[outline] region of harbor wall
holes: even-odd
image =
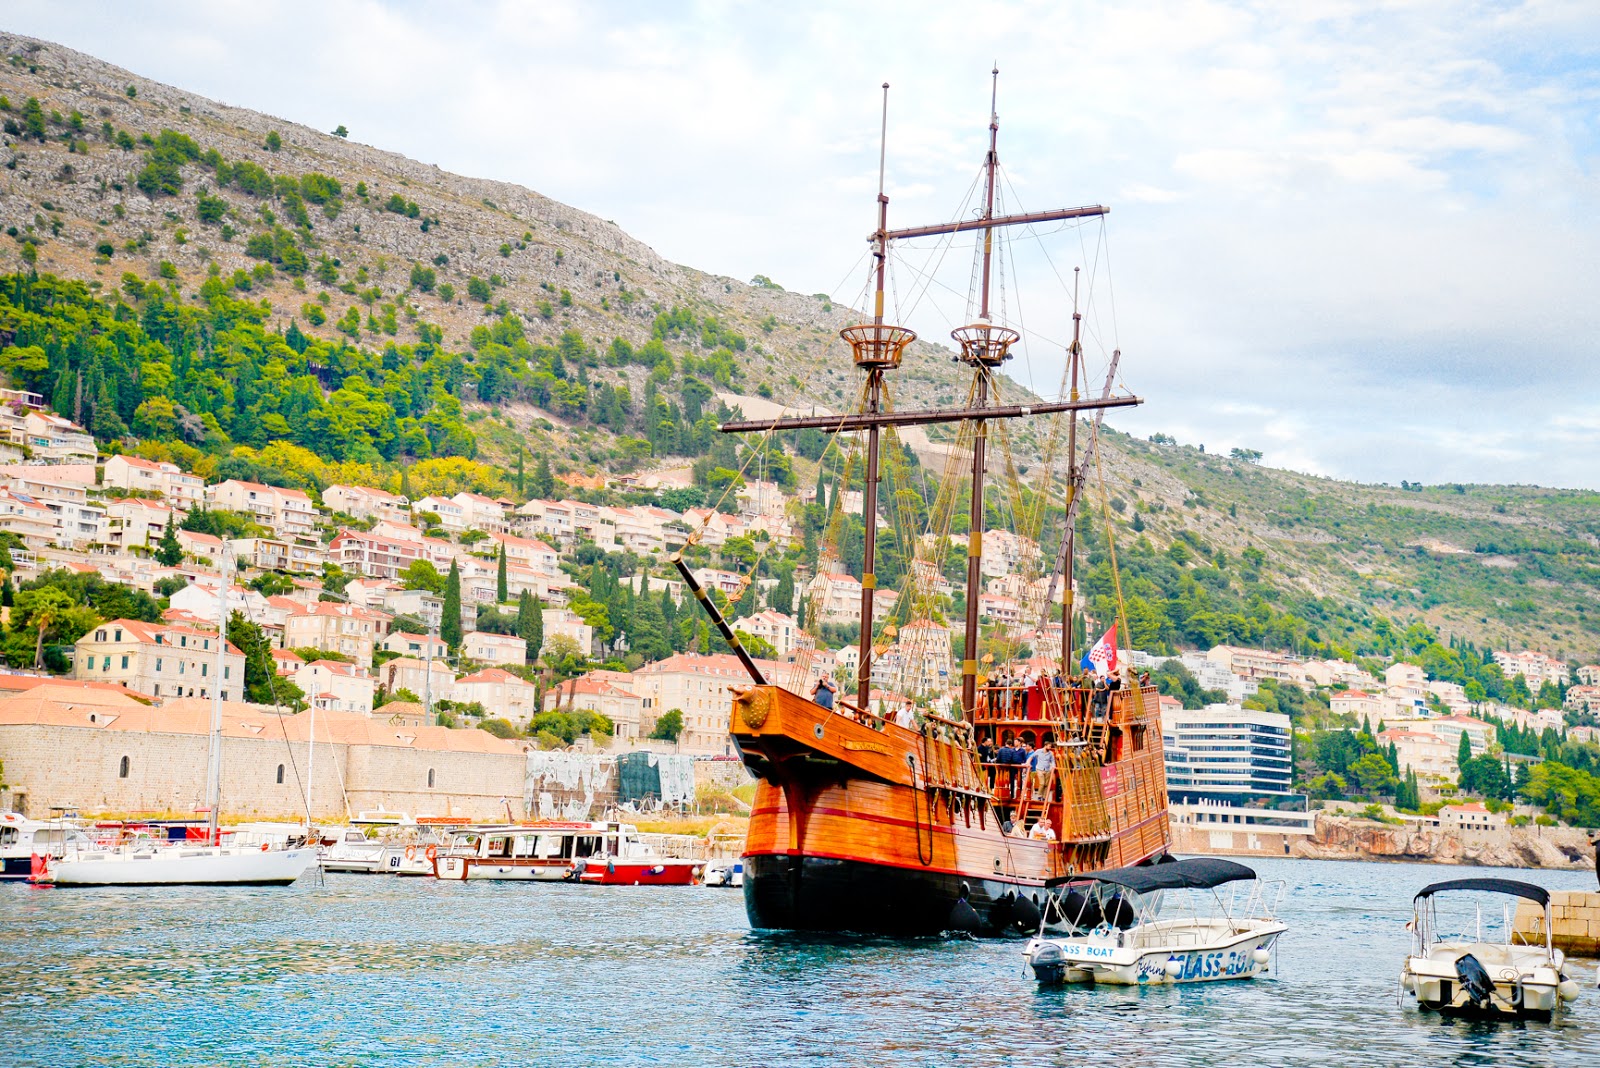
[[[1587,891],[1552,891],[1551,896],[1551,932],[1553,945],[1570,955],[1593,958],[1600,957],[1600,893]],[[1520,901],[1515,918],[1515,929],[1530,942],[1540,943],[1544,942],[1544,911],[1532,901]]]
[[[207,736],[185,733],[117,731],[44,724],[4,724],[0,726],[0,755],[13,804],[35,818],[48,817],[53,805],[97,813],[155,813],[190,814],[203,807],[207,775]],[[522,753],[456,752],[317,742],[312,797],[314,818],[335,820],[368,809],[489,819],[507,818],[506,799],[521,818],[525,759]],[[305,741],[287,743],[264,730],[262,738],[222,738],[223,818],[300,817],[304,812],[308,753]]]
[[[1293,844],[1307,836],[1300,834],[1249,829],[1222,829],[1172,822],[1172,852],[1179,855],[1234,855],[1264,857],[1283,857],[1292,855]]]

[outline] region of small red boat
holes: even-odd
[[[534,823],[469,826],[453,832],[448,846],[433,856],[433,868],[436,878],[454,880],[509,880],[563,882],[608,885],[691,885],[699,881],[705,861],[661,856],[641,840],[635,826],[616,822],[543,821]]]

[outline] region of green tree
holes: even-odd
[[[264,147],[268,150],[276,153],[281,150],[282,144],[282,140],[280,134],[276,131],[272,131],[267,134],[265,140]]]
[[[158,562],[166,567],[174,567],[182,562],[184,554],[183,549],[176,535],[174,515],[169,513],[167,524],[155,555]]]
[[[499,549],[497,567],[497,604],[503,604],[509,601],[507,562],[505,543],[501,542]]]
[[[442,617],[440,628],[440,636],[452,650],[458,649],[463,639],[461,615],[461,588],[459,567],[454,559],[444,583]]]
[[[1375,751],[1364,755],[1350,765],[1350,773],[1356,780],[1365,794],[1370,797],[1392,793],[1399,781],[1385,756]]]
[[[93,609],[79,604],[71,594],[52,585],[20,591],[15,597],[5,644],[6,658],[12,665],[42,670],[47,666],[46,645],[52,643],[73,643],[101,620]],[[65,669],[65,659],[51,654],[52,667],[59,670]]]
[[[543,645],[543,631],[542,602],[533,596],[530,590],[524,589],[520,595],[516,623],[517,633],[525,640],[527,661],[531,663],[538,659]]]
[[[555,490],[555,481],[547,456],[541,455],[532,480],[531,489],[531,494],[534,498],[548,499],[554,496]]]
[[[1458,769],[1463,768],[1472,760],[1472,752],[1470,738],[1467,732],[1463,731],[1460,736],[1457,756],[1458,764]]]
[[[658,718],[649,736],[652,739],[676,742],[682,732],[684,725],[682,712],[677,709],[671,709]]]

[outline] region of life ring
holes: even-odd
[[[269,851],[269,843],[263,842],[260,848],[262,852],[263,851]]]
[[[408,861],[414,859],[415,855],[415,845],[407,845],[405,849],[405,857]]]
[[[437,852],[436,846],[432,845],[428,845],[425,850],[425,858],[431,863],[436,858]]]

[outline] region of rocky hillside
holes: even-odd
[[[215,268],[225,278],[264,262],[247,252],[249,237],[280,227],[299,236],[310,266],[299,284],[283,270],[251,291],[272,302],[273,322],[329,337],[345,309],[397,304],[402,338],[428,323],[441,328],[446,346],[465,347],[472,329],[498,308],[523,315],[530,340],[552,342],[571,328],[603,347],[616,337],[645,342],[659,309],[684,308],[753,340],[734,386],[753,396],[763,385],[783,399],[837,405],[853,399],[853,369],[835,334],[851,313],[820,298],[703,272],[669,262],[613,224],[519,186],[465,177],[335,136],[186,93],[52,43],[0,32],[0,91],[11,104],[0,182],[0,228],[31,234],[38,247],[38,270],[90,279],[114,290],[125,271],[156,278],[164,263],[182,291],[193,292]],[[138,183],[156,149],[140,140],[159,137],[165,129],[192,139],[202,158],[180,160],[166,189]],[[954,385],[957,375],[947,359],[915,359],[895,383],[903,398],[927,402]],[[270,178],[298,183],[303,212],[236,177],[220,182],[216,158],[231,170],[248,163]],[[29,97],[41,102],[43,137],[30,137],[21,111]],[[331,178],[339,191],[317,203],[303,181],[308,174]],[[328,295],[323,325],[308,324],[301,305]],[[0,266],[19,264],[19,243],[0,243]],[[412,275],[413,265],[434,274],[425,291]],[[490,287],[485,301],[468,291],[474,279]],[[325,256],[338,266],[318,276],[315,268]]]

